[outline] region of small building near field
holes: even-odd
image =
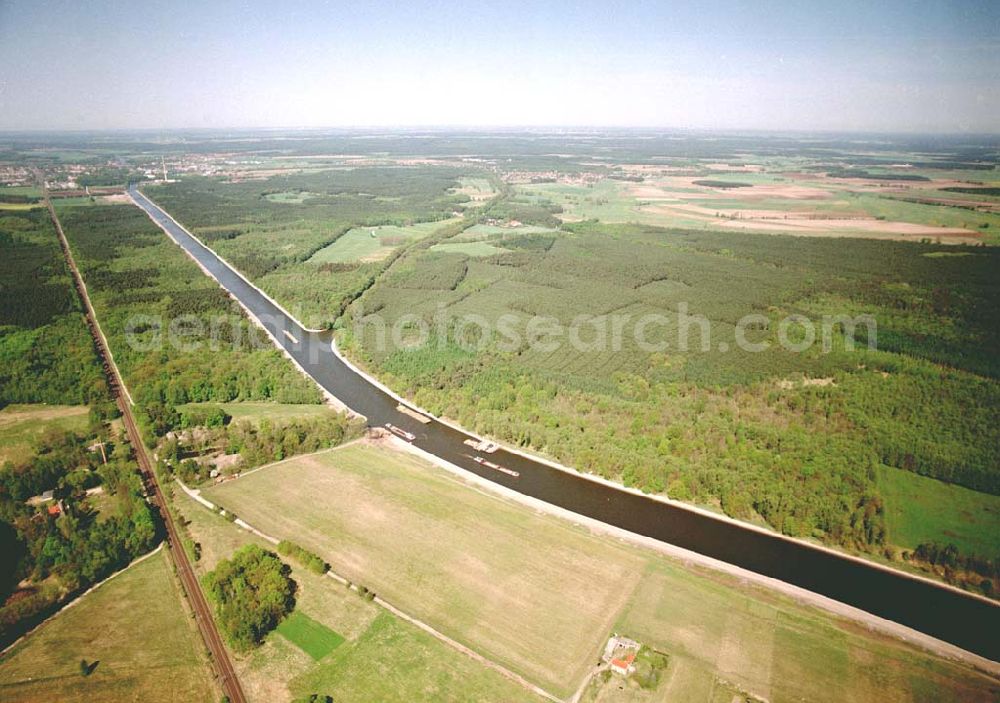
[[[609,667],[612,672],[627,676],[635,671],[635,659],[642,645],[638,642],[629,638],[615,634],[609,640],[604,650],[602,659]]]
[[[613,658],[610,662],[610,669],[615,673],[625,676],[629,675],[635,671],[635,666],[634,662],[636,657],[635,653],[630,653],[621,658]]]

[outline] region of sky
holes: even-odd
[[[654,127],[684,129],[1000,133],[1000,2],[992,0],[957,2],[874,0],[829,2],[623,2],[619,1],[381,2],[234,2],[215,0],[49,2],[45,0],[0,0],[0,130],[442,126],[487,127],[535,126]]]

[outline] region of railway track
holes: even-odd
[[[210,607],[185,551],[175,524],[157,480],[152,463],[136,425],[127,391],[99,326],[82,277],[79,272],[41,174],[36,172],[43,189],[44,199],[57,233],[64,256],[72,275],[75,287],[85,309],[85,317],[108,382],[110,392],[121,412],[124,426],[133,449],[152,503],[159,512],[165,526],[169,551],[195,617],[201,635],[209,652],[223,691],[231,703],[246,703],[246,697],[214,621]]]

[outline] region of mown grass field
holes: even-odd
[[[983,555],[1000,554],[1000,496],[986,494],[888,466],[881,466],[879,472],[879,485],[887,503],[887,525],[891,542],[911,549],[924,542],[952,543],[962,551]]]
[[[339,573],[374,590],[390,602],[562,696],[570,693],[583,675],[642,570],[642,559],[611,542],[591,541],[572,527],[525,512],[507,510],[504,503],[490,496],[467,490],[444,472],[426,472],[424,463],[407,455],[364,445],[353,445],[342,450],[312,456],[206,491],[206,496],[271,535],[291,538],[329,561]],[[337,496],[335,510],[313,498],[318,495]]]
[[[332,579],[308,572],[291,561],[292,575],[298,586],[294,616],[298,612],[320,627],[344,637],[344,642],[317,661],[280,632],[270,635],[260,648],[235,660],[239,675],[251,701],[283,702],[317,693],[333,696],[336,701],[367,703],[374,701],[471,701],[538,702],[539,698],[413,626],[402,621]],[[274,546],[204,508],[178,491],[174,503],[187,522],[191,538],[201,545],[201,558],[194,567],[203,574],[242,545],[252,542],[273,550]]]
[[[686,568],[672,560],[604,538],[465,485],[461,480],[416,458],[378,447],[357,445],[272,467],[208,491],[207,496],[273,536],[293,538],[329,561],[335,570],[371,588],[386,599],[560,696],[574,691],[612,630],[629,634],[668,654],[672,662],[656,699],[681,701],[714,700],[732,684],[773,701],[991,700],[1000,693],[999,682],[766,591],[699,568]]]
[[[317,661],[328,655],[345,641],[343,637],[329,628],[306,615],[300,610],[296,610],[283,620],[276,629],[279,634]]]
[[[54,429],[77,432],[83,432],[88,426],[88,406],[29,404],[14,404],[0,409],[0,465],[8,461],[15,463],[25,460],[32,455],[35,443],[47,430]]]
[[[7,703],[36,703],[40,701],[65,701],[103,703],[110,701],[144,701],[149,703],[187,701],[208,703],[219,699],[198,632],[184,605],[166,551],[159,552],[98,588],[78,603],[55,616],[0,661],[0,698]],[[82,676],[78,667],[81,659],[96,665],[89,676]]]
[[[899,701],[922,700],[947,701],[987,701],[1000,692],[998,681],[969,670],[965,670],[849,624],[841,623],[818,611],[799,606],[782,597],[758,588],[735,589],[723,579],[707,578],[663,561],[652,564],[615,626],[654,647],[670,654],[670,665],[664,679],[664,700],[709,700],[722,681],[735,683],[741,688],[769,701]]]

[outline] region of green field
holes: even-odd
[[[83,433],[88,427],[88,406],[53,406],[41,404],[13,404],[0,409],[0,466],[9,461],[16,464],[29,458],[32,454],[35,443],[47,430],[54,429]]]
[[[113,203],[96,196],[73,196],[62,198],[53,198],[52,203],[56,208],[61,210],[66,208],[77,207],[107,206],[125,203]]]
[[[310,692],[315,691],[332,695],[335,701],[347,703],[368,703],[372,701],[416,701],[465,703],[469,701],[492,701],[507,703],[538,701],[542,699],[443,644],[426,633],[384,612],[377,616],[367,631],[358,640],[341,646],[322,664],[295,678],[291,686],[293,691]]]
[[[330,245],[316,252],[308,262],[313,264],[354,262],[359,261],[373,261],[385,258],[400,245],[428,236],[438,229],[458,220],[447,220],[421,223],[407,226],[395,226],[363,227],[351,229]]]
[[[271,193],[266,196],[266,199],[271,202],[293,204],[301,204],[310,198],[319,195],[306,191],[292,191],[288,192]]]
[[[34,186],[0,186],[0,195],[24,196],[37,198],[41,198],[43,194],[41,188]]]
[[[218,696],[195,624],[188,614],[170,565],[168,553],[164,550],[99,587],[80,602],[55,616],[0,660],[0,697],[7,703],[67,700],[100,703],[111,701],[146,701],[150,703],[184,701],[217,701]],[[95,666],[89,676],[82,676],[78,667],[81,658]]]
[[[472,239],[485,239],[495,237],[501,238],[523,234],[550,233],[557,231],[547,227],[531,225],[524,225],[515,228],[496,225],[484,224],[475,224],[467,229],[455,239],[461,240]]]
[[[1000,691],[997,681],[929,656],[895,640],[883,638],[762,589],[740,585],[732,578],[690,567],[614,541],[477,490],[445,472],[412,457],[376,447],[355,445],[275,466],[207,491],[207,496],[271,535],[293,538],[331,563],[334,569],[483,654],[511,668],[559,696],[575,691],[610,631],[628,632],[671,656],[670,701],[704,700],[726,680],[771,700],[881,701],[880,681],[889,681],[900,696],[928,696],[934,700],[989,700]],[[803,672],[830,666],[832,675],[805,676]],[[335,509],[313,498],[318,495],[336,496]]]
[[[333,696],[335,701],[448,701],[493,700],[509,702],[536,702],[540,699],[411,625],[400,620],[330,578],[316,575],[291,562],[292,576],[297,583],[296,608],[290,620],[300,614],[328,632],[336,632],[346,640],[326,656],[316,660],[282,634],[272,634],[260,648],[235,660],[241,681],[251,700],[282,700],[318,693]],[[203,574],[238,548],[252,541],[273,550],[273,546],[199,505],[178,491],[175,503],[185,519],[190,536],[201,545],[201,557],[195,568]]]
[[[484,241],[458,241],[456,242],[447,242],[435,245],[429,250],[447,253],[451,253],[464,254],[473,257],[477,257],[490,256],[496,254],[503,253],[507,250],[502,249]]]
[[[466,203],[466,207],[477,207],[496,195],[496,191],[490,180],[486,178],[467,177],[459,179],[459,186],[456,190],[456,192],[469,197],[470,201]]]
[[[884,465],[879,472],[879,485],[888,506],[887,525],[892,543],[911,549],[924,542],[952,543],[963,552],[987,556],[1000,554],[1000,496],[989,495]]]
[[[345,641],[343,637],[324,625],[314,620],[297,609],[283,620],[276,629],[278,633],[305,652],[316,661],[323,659]]]

